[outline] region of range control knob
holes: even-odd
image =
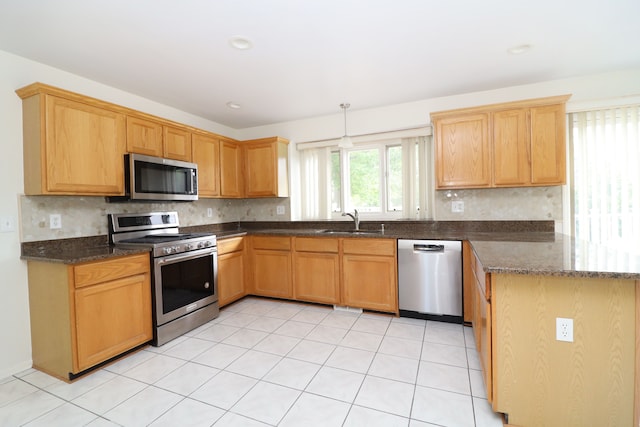
[[[206,242],[202,241],[203,242],[199,242],[197,246],[200,250],[201,249],[206,247]]]
[[[166,254],[171,254],[173,250],[173,248],[171,247],[167,247],[163,248],[163,253]]]

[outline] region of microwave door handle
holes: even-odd
[[[195,176],[195,172],[192,170],[191,169],[190,176],[190,183],[189,192],[190,194],[194,194],[194,190],[195,186],[194,184]]]

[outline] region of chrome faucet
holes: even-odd
[[[355,208],[354,210],[354,214],[348,213],[347,212],[343,213],[342,212],[342,216],[348,216],[352,218],[354,220],[355,224],[355,230],[359,230],[360,221],[359,217],[358,212]]]

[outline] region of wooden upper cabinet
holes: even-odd
[[[531,108],[531,138],[532,144],[531,167],[531,183],[538,185],[564,184],[566,180],[566,157],[565,140],[566,130],[565,103]]]
[[[46,194],[71,195],[124,195],[124,162],[123,157],[126,146],[126,120],[124,114],[80,101],[83,97],[77,96],[78,100],[59,96],[55,89],[42,84],[35,84],[16,91],[23,100],[23,118],[25,194],[30,195]]]
[[[220,148],[219,152],[220,158],[220,193],[221,197],[238,198],[244,196],[243,185],[242,150],[238,142],[227,140],[220,140]]]
[[[159,157],[163,157],[163,128],[161,124],[153,121],[147,120],[132,116],[127,116],[127,152]]]
[[[531,172],[530,163],[530,141],[527,122],[528,112],[524,109],[514,109],[497,112],[493,114],[493,147],[494,185],[499,186],[529,185]]]
[[[191,147],[191,134],[188,130],[176,127],[164,125],[163,128],[163,156],[170,159],[191,162],[192,158]]]
[[[203,134],[193,133],[191,146],[192,154],[192,161],[198,165],[198,192],[200,197],[216,197],[220,196],[220,166],[219,139],[213,136]]]
[[[569,96],[560,96],[440,112],[431,115],[435,130],[436,176],[437,189],[458,188],[509,187],[565,184],[566,179],[565,162],[566,155],[565,132],[565,104]]]
[[[245,195],[248,197],[289,197],[288,170],[288,140],[278,137],[273,137],[243,142],[244,151],[245,173]]]
[[[449,187],[456,188],[476,188],[489,187],[491,183],[490,167],[491,161],[489,139],[489,125],[488,114],[482,113],[434,119],[435,136],[436,175],[438,188],[445,188]]]

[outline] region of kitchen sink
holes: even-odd
[[[332,230],[328,229],[330,230],[319,230],[318,233],[321,234],[332,234],[353,235],[380,235],[382,231],[370,230]]]

